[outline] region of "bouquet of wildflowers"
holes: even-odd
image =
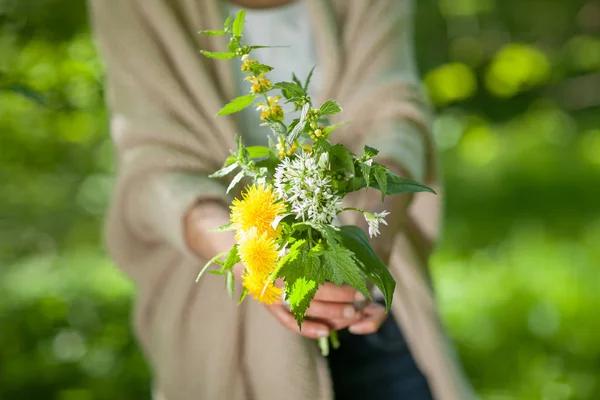
[[[371,247],[365,233],[357,226],[335,226],[336,218],[341,212],[361,212],[367,221],[371,238],[379,234],[379,224],[385,224],[388,212],[374,213],[355,208],[343,208],[342,201],[348,193],[368,188],[380,191],[383,199],[386,195],[433,190],[415,181],[397,176],[374,160],[378,150],[365,146],[363,155],[355,155],[342,145],[329,142],[332,132],[344,123],[331,125],[327,117],[343,111],[336,101],[328,100],[316,108],[307,92],[312,71],[303,84],[295,75],[290,82],[271,83],[267,75],[273,68],[250,57],[251,52],[265,46],[252,46],[241,44],[245,13],[241,11],[232,19],[226,19],[223,30],[201,32],[207,35],[230,35],[227,53],[202,51],[205,56],[216,59],[241,59],[241,68],[250,84],[250,92],[231,101],[218,112],[218,116],[232,114],[256,103],[262,123],[270,128],[269,146],[245,146],[238,137],[236,149],[212,178],[222,178],[237,171],[228,188],[228,192],[245,177],[254,182],[245,188],[241,199],[235,199],[231,207],[230,222],[218,231],[236,231],[236,243],[229,252],[215,256],[200,272],[198,278],[215,262],[221,268],[210,272],[225,275],[229,292],[233,296],[234,287],[233,266],[241,261],[244,267],[241,302],[248,293],[258,301],[269,304],[285,299],[300,326],[319,286],[328,281],[338,285],[349,285],[370,298],[367,281],[377,286],[384,295],[387,308],[391,305],[395,282],[385,265]],[[283,99],[301,114],[288,125],[284,121],[284,111],[280,103]],[[329,343],[326,338],[319,343],[324,354],[328,351]],[[286,285],[282,288],[276,286],[275,281],[281,278]],[[332,345],[337,345],[337,338],[331,336]]]

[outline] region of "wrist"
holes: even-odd
[[[234,245],[235,241],[233,232],[212,232],[210,231],[229,223],[229,214],[227,208],[222,202],[214,200],[203,200],[192,206],[184,218],[185,237],[188,248],[202,259],[210,259],[216,254],[227,251]]]

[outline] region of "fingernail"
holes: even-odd
[[[362,293],[358,292],[355,295],[355,301],[360,302],[366,300],[366,298]]]
[[[321,338],[324,338],[329,336],[329,331],[325,329],[319,329],[317,332],[317,336]]]
[[[363,331],[361,327],[359,326],[350,326],[348,329],[351,333],[356,334],[361,334]]]
[[[351,319],[352,318],[356,315],[356,311],[354,307],[350,306],[343,309],[343,317],[347,319]]]

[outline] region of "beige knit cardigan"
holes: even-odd
[[[112,115],[111,128],[118,158],[118,177],[106,230],[107,247],[115,262],[136,282],[138,290],[134,312],[134,329],[153,370],[157,398],[175,399],[237,400],[248,399],[325,400],[333,397],[326,359],[320,356],[314,342],[284,329],[257,301],[246,301],[240,306],[228,298],[221,279],[210,275],[197,284],[193,280],[203,262],[186,247],[182,221],[190,206],[200,199],[224,199],[223,183],[206,179],[206,175],[219,167],[233,146],[236,129],[234,119],[215,118],[215,112],[234,96],[232,62],[207,60],[199,55],[199,49],[222,51],[224,44],[221,38],[198,36],[199,29],[218,29],[223,20],[223,5],[216,0],[90,0],[93,28],[107,66],[107,97]],[[322,68],[322,82],[317,101],[334,97],[345,109],[343,117],[354,122],[333,138],[357,149],[365,142],[382,150],[382,156],[396,160],[419,179],[439,190],[439,177],[429,130],[429,117],[421,96],[413,62],[411,29],[412,5],[408,0],[306,0],[309,6]],[[472,397],[441,327],[425,267],[437,231],[441,195],[417,194],[397,238],[389,268],[398,282],[392,311],[402,326],[415,359],[429,381],[436,400],[460,400]]]

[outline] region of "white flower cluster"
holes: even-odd
[[[385,211],[378,213],[364,212],[364,217],[368,224],[369,235],[371,238],[380,235],[379,226],[380,223],[387,225],[387,223],[384,218],[391,213]]]
[[[342,208],[341,204],[342,198],[335,193],[331,180],[327,173],[329,164],[328,153],[323,153],[317,161],[316,156],[300,151],[292,161],[289,157],[284,158],[276,169],[274,182],[275,192],[279,197],[291,205],[292,212],[296,214],[296,219],[322,224],[330,224]]]

